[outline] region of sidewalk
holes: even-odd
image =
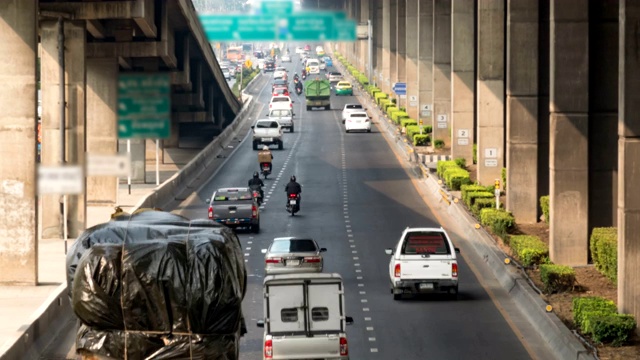
[[[64,326],[60,314],[70,311],[66,288],[66,247],[70,247],[75,239],[69,239],[66,244],[62,239],[38,239],[38,286],[0,286],[0,318],[3,322],[0,326],[0,359],[15,359],[15,354],[28,354],[28,358],[39,358],[39,353],[49,344],[43,343],[48,339],[40,339],[44,333],[53,329],[60,331]],[[157,188],[156,179],[155,145],[147,151],[146,168],[146,184],[132,184],[130,191],[126,181],[118,185],[117,204],[126,212],[131,212],[145,198]],[[169,161],[169,157],[178,164],[170,163],[159,163],[159,183],[161,184],[176,174],[203,149],[169,149],[165,155],[165,160]],[[114,207],[96,206],[87,206],[87,227],[110,221],[110,216],[114,211]],[[221,148],[221,158],[226,158],[233,149],[229,148]],[[11,353],[6,353],[11,349]],[[74,355],[70,354],[66,358]]]

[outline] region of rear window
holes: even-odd
[[[318,251],[314,241],[309,239],[297,239],[295,240],[279,240],[274,242],[269,250],[271,252],[313,252]]]
[[[245,201],[252,202],[253,198],[251,193],[246,191],[217,191],[213,199],[213,202],[226,202],[231,201],[235,202],[240,201]]]
[[[440,232],[411,232],[406,235],[403,245],[401,253],[406,255],[419,254],[441,254],[443,255],[450,254],[450,250],[446,239],[444,233]]]
[[[348,104],[347,106],[346,104],[346,109],[361,109],[363,108],[362,105]]]
[[[357,114],[352,114],[349,116],[354,117],[361,117],[366,118],[367,116],[366,114],[362,114],[356,113]]]
[[[256,124],[256,128],[276,128],[278,127],[278,123],[275,121],[271,122],[260,122]]]
[[[290,100],[288,98],[282,97],[273,97],[272,100],[272,102],[289,102]]]

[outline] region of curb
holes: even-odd
[[[508,293],[518,310],[545,342],[556,358],[560,360],[569,359],[589,360],[597,358],[588,351],[580,341],[562,321],[554,313],[544,310],[547,305],[533,289],[525,278],[518,271],[516,267],[508,267],[503,261],[507,256],[495,245],[494,240],[483,228],[475,229],[477,222],[455,198],[441,186],[440,181],[436,179],[425,165],[430,162],[447,159],[437,155],[417,155],[411,145],[407,144],[399,133],[397,127],[391,124],[378,107],[365,93],[362,87],[358,85],[360,92],[356,97],[364,104],[368,104],[367,109],[371,108],[370,113],[376,120],[379,128],[384,127],[388,134],[394,138],[397,147],[405,154],[405,158],[411,163],[418,163],[421,177],[429,192],[442,202],[447,203],[447,212],[452,218],[462,220],[461,228],[478,256],[482,258],[503,289]],[[343,64],[339,63],[343,74],[355,83],[359,84],[345,69]]]

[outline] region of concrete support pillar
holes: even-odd
[[[588,0],[580,0],[569,2],[558,0],[551,0],[550,7],[551,30],[550,35],[550,168],[550,258],[554,263],[565,265],[586,265],[588,260],[588,144],[588,82],[589,56],[588,21]]]
[[[389,68],[388,77],[391,88],[393,83],[397,82],[397,49],[397,11],[398,7],[397,4],[399,0],[390,0],[389,10],[388,14],[389,22],[389,28],[390,32],[389,37]]]
[[[618,130],[619,138],[618,149],[619,153],[618,168],[618,215],[617,219],[618,233],[618,308],[621,313],[632,314],[636,319],[640,318],[640,261],[640,236],[640,190],[637,179],[640,172],[640,107],[640,53],[640,37],[637,30],[637,25],[640,21],[640,3],[634,0],[620,0],[619,35],[619,121]]]
[[[361,40],[357,40],[358,45],[358,49],[359,63],[361,69],[366,73],[371,83],[373,80],[373,74],[367,74],[369,62],[372,61],[369,57],[368,48],[368,39],[363,39]],[[367,21],[371,19],[370,12],[370,5],[368,1],[359,1],[359,25],[366,25]]]
[[[432,120],[433,130],[433,141],[438,140],[443,140],[445,144],[445,149],[450,149],[451,143],[451,59],[452,54],[451,49],[451,8],[452,10],[451,0],[434,0],[433,5],[433,99],[433,112],[434,116]]]
[[[222,130],[227,126],[224,109],[224,102],[222,101],[218,101],[215,106],[216,110],[216,123],[220,126],[220,130]]]
[[[397,15],[396,26],[396,82],[407,82],[406,71],[406,4],[406,0],[397,0],[396,17]],[[406,100],[403,102],[406,107]]]
[[[11,0],[4,2],[0,9],[0,61],[3,70],[0,74],[0,109],[0,122],[2,129],[0,133],[0,215],[3,220],[0,224],[0,284],[13,284],[36,285],[38,281],[37,254],[37,183],[35,166],[36,156],[37,95],[36,84],[37,31],[37,1]]]
[[[507,178],[506,185],[507,201],[506,208],[512,212],[519,223],[536,223],[538,219],[538,205],[539,201],[538,186],[538,94],[538,55],[539,4],[538,0],[508,0],[507,9],[507,65],[506,100],[507,138]]]
[[[618,73],[619,1],[614,2],[603,0],[589,1],[590,10],[589,23],[589,125],[589,182],[588,202],[589,206],[589,231],[595,227],[608,227],[615,226],[617,222],[617,205],[618,127]]]
[[[425,116],[421,110],[427,104],[431,110],[433,106],[433,60],[434,2],[437,0],[420,0],[418,12],[419,16],[418,21],[418,96],[415,98],[408,96],[409,107],[415,108],[417,113],[418,118],[424,125],[431,124],[433,118],[432,111]]]
[[[85,50],[86,42],[86,31],[84,22],[65,21],[64,26],[65,45],[66,121],[66,147],[65,156],[67,164],[80,164],[84,163],[85,145],[86,96],[85,88],[86,84]],[[56,21],[43,21],[41,25],[41,41],[43,51],[41,61],[42,117],[42,164],[47,165],[59,165],[61,161],[60,152],[61,148],[60,137],[59,84],[58,43],[58,27]],[[42,238],[54,238],[62,236],[60,222],[60,196],[42,196]],[[86,198],[85,194],[67,196],[68,218],[68,231],[71,238],[78,236],[85,229]]]
[[[505,37],[504,24],[505,9],[503,0],[479,0],[478,4],[477,83],[477,167],[478,181],[482,184],[488,185],[501,178],[501,170],[504,165],[504,44]]]
[[[87,119],[87,153],[93,155],[117,155],[118,140],[117,135],[117,83],[119,66],[117,58],[87,59],[87,111],[90,115]],[[87,228],[106,221],[117,203],[117,192],[118,188],[117,177],[99,176],[101,177],[87,177]]]
[[[419,112],[417,104],[417,100],[419,92],[418,70],[419,26],[419,1],[405,0],[406,27],[405,28],[405,47],[406,51],[405,68],[407,83],[407,112],[411,118],[418,119]]]
[[[388,12],[390,0],[376,0],[374,32],[376,48],[376,58],[375,67],[378,75],[377,82],[379,88],[384,92],[388,94],[389,90],[387,82],[388,78],[386,77],[388,73],[388,56],[384,55],[389,53],[384,50],[389,48],[389,26],[388,15],[385,17],[385,7]]]
[[[162,139],[161,141],[163,149],[172,148],[179,148],[180,126],[180,113],[176,111],[172,111],[171,116],[171,125],[169,138]]]
[[[465,158],[467,164],[472,164],[473,159],[474,125],[475,103],[474,98],[475,88],[475,0],[452,0],[451,15],[451,119],[452,134],[451,151],[453,158]]]

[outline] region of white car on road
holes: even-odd
[[[281,62],[291,62],[291,58],[289,54],[283,54],[281,58]]]
[[[366,109],[360,104],[351,103],[349,104],[345,104],[344,108],[343,108],[341,117],[343,125],[345,122],[346,118],[349,113],[353,112],[357,112],[366,111]]]
[[[278,79],[279,78],[283,79],[287,78],[287,72],[285,68],[283,67],[277,67],[275,70],[273,75],[274,79]]]
[[[312,75],[319,74],[320,72],[320,64],[318,60],[316,59],[308,59],[305,64],[308,69],[308,73]]]
[[[294,103],[289,96],[280,95],[278,96],[273,96],[270,102],[269,106],[269,110],[278,109],[293,109],[293,103]]]
[[[362,131],[371,132],[371,121],[368,115],[365,111],[361,111],[357,112],[351,112],[347,114],[345,121],[345,130],[348,134],[351,131]]]

